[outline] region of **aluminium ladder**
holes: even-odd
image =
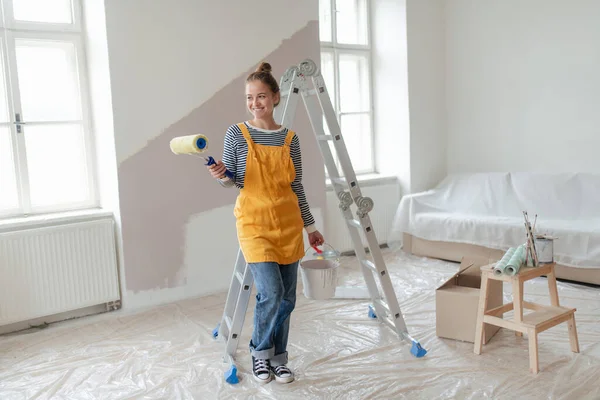
[[[331,181],[340,202],[339,207],[347,224],[357,258],[366,283],[371,302],[368,315],[391,327],[401,338],[412,344],[411,353],[417,357],[423,357],[427,351],[415,340],[409,334],[369,216],[375,204],[371,198],[362,196],[354,170],[344,142],[340,127],[320,70],[312,60],[308,59],[296,66],[289,67],[280,81],[281,106],[276,109],[274,117],[283,126],[292,127],[299,95],[301,95],[312,127],[316,137]],[[234,360],[242,329],[253,283],[252,273],[239,249],[237,259],[221,322],[213,331],[213,336],[222,338],[226,342],[224,360],[232,366],[225,374],[226,381],[230,383],[238,383],[237,370]],[[330,147],[329,142],[333,142],[343,174],[343,178],[339,172]],[[368,259],[360,234],[361,230],[365,236],[372,260]],[[312,79],[314,90],[307,87],[308,77]],[[323,124],[324,116],[330,134],[326,135]],[[355,218],[350,207],[354,202],[357,209]],[[380,293],[375,276],[378,277],[383,294]]]

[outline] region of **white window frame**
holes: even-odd
[[[7,17],[2,20],[7,22],[5,27],[12,30],[25,31],[50,32],[69,32],[80,33],[83,31],[82,26],[82,11],[81,0],[70,0],[71,4],[72,13],[71,17],[73,22],[69,24],[41,22],[23,21],[14,20],[13,4],[13,0],[1,0],[3,4],[3,10],[6,16]]]
[[[329,93],[333,94],[331,98],[338,122],[341,126],[341,116],[344,115],[368,114],[371,134],[371,166],[369,170],[357,172],[357,175],[365,175],[376,173],[376,144],[374,120],[373,81],[372,54],[371,15],[371,0],[366,0],[366,45],[337,43],[337,35],[336,0],[330,0],[331,26],[331,41],[320,41],[321,52],[329,52],[333,54],[335,88],[327,88]],[[368,72],[369,86],[369,110],[357,112],[340,112],[340,92],[339,69],[339,58],[340,54],[358,54],[364,56],[366,55]],[[335,163],[339,166],[339,161]]]
[[[29,216],[59,212],[74,211],[99,207],[99,201],[96,174],[96,155],[91,121],[89,84],[85,54],[82,20],[82,10],[80,0],[71,0],[73,13],[72,18],[73,24],[46,23],[15,21],[13,17],[12,0],[0,0],[3,4],[0,8],[0,49],[4,62],[4,75],[0,79],[4,79],[9,96],[8,101],[9,121],[12,146],[16,173],[19,209],[0,210],[0,219],[25,217]],[[77,62],[81,108],[81,122],[87,165],[83,166],[87,169],[88,188],[90,196],[87,201],[75,203],[60,204],[32,209],[30,201],[30,192],[24,134],[17,132],[16,113],[23,115],[20,105],[20,94],[18,88],[18,78],[14,72],[16,68],[16,54],[15,41],[19,39],[38,39],[42,41],[49,41],[70,42],[75,48]],[[22,127],[25,131],[28,125],[72,123],[72,121],[25,121]],[[6,126],[5,122],[0,125]]]

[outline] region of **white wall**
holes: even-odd
[[[410,160],[411,192],[418,192],[432,188],[446,176],[446,162],[447,143],[445,73],[446,61],[444,0],[408,0],[407,5],[407,45],[409,106],[410,120]]]
[[[379,244],[387,244],[390,231],[392,230],[394,218],[400,200],[401,187],[395,179],[387,179],[379,182],[371,183],[360,183],[362,196],[370,197],[374,202],[374,208],[369,214],[372,223],[373,229]],[[354,245],[350,236],[348,226],[339,208],[339,201],[334,190],[328,190],[327,195],[326,222],[329,232],[326,238],[326,242],[340,252],[345,252],[354,251]],[[361,232],[363,247],[367,247],[368,243]],[[352,208],[353,212],[356,212],[356,207],[353,203]]]
[[[107,65],[89,67],[96,72],[95,99],[103,101],[94,108],[99,119],[96,125],[97,135],[114,137],[116,159],[118,163],[118,184],[113,181],[112,190],[118,194],[117,220],[122,222],[122,257],[121,261],[123,304],[126,308],[147,306],[223,290],[228,287],[238,247],[232,208],[237,190],[225,190],[212,180],[199,159],[187,156],[174,156],[167,146],[171,137],[202,132],[210,137],[210,154],[220,159],[225,128],[247,118],[243,90],[244,77],[265,58],[274,64],[274,75],[278,77],[289,66],[309,57],[319,62],[318,20],[318,1],[314,0],[300,2],[265,0],[260,3],[231,4],[206,0],[104,0],[104,10],[91,0],[87,0],[89,29],[98,39],[104,34],[107,44],[91,43],[92,63],[103,55]],[[299,111],[294,126],[301,139],[305,169],[304,181],[308,199],[319,228],[324,226],[325,186],[322,168],[316,168],[320,155],[306,116]],[[102,10],[105,14],[105,33],[94,23]],[[112,92],[104,100],[102,87]]]
[[[118,210],[118,192],[116,183],[117,177],[117,168],[116,153],[112,111],[112,101],[110,87],[110,78],[106,32],[106,22],[104,4],[95,0],[84,0],[83,5],[84,17],[86,57],[90,87],[92,121],[97,157],[97,170],[99,185],[101,207],[114,212]]]
[[[446,153],[447,147],[445,81],[445,45],[444,0],[374,0],[372,7],[373,63],[376,146],[377,154],[376,166],[379,173],[398,176],[403,194],[429,189],[446,176]]]
[[[600,0],[506,0],[500,1],[454,0],[446,3],[446,69],[448,121],[448,172],[485,171],[570,171],[600,172],[600,111]]]
[[[401,191],[394,184],[372,189],[373,195],[386,200],[432,187],[448,172],[535,169],[543,165],[533,159],[525,160],[523,145],[546,142],[541,152],[547,168],[577,170],[597,170],[600,163],[593,153],[600,143],[600,135],[595,135],[600,121],[594,112],[600,103],[600,51],[600,28],[592,16],[600,14],[599,2],[521,1],[490,2],[459,0],[374,0],[372,32],[375,44],[373,49],[375,125],[379,155],[376,166],[381,173],[399,176]],[[214,97],[318,15],[317,2],[269,1],[259,7],[254,4],[232,8],[221,2],[182,0],[172,1],[106,0],[106,32],[89,18],[87,30],[108,38],[108,46],[90,39],[90,71],[95,102],[95,128],[103,157],[100,163],[104,205],[119,212],[117,185],[105,184],[115,178],[115,160],[121,166],[140,154],[151,154],[150,144],[166,132],[176,133],[179,128],[172,128]],[[222,241],[195,246],[205,235],[203,226],[232,225],[230,203],[193,214],[185,225],[182,247],[186,249],[184,265],[170,266],[177,274],[155,287],[129,292],[129,303],[141,306],[204,293],[210,288],[222,289],[228,283],[229,271],[219,271],[215,281],[204,281],[202,272],[194,268],[200,258],[210,263],[218,261],[230,265],[235,255],[225,244],[234,240],[234,228],[219,228]],[[159,207],[179,207],[161,204],[158,198],[141,205],[150,216]],[[335,220],[315,209],[318,225],[335,224]],[[111,66],[97,64],[98,57],[109,55]],[[384,203],[383,219],[394,205]],[[343,248],[343,236],[330,236]],[[128,174],[127,186],[134,182],[135,174]],[[145,276],[145,265],[141,265],[137,277]],[[86,0],[85,7],[93,10],[95,2]],[[168,168],[160,165],[158,169],[168,176]],[[102,90],[110,84],[112,97]],[[114,130],[116,150],[111,151]],[[276,24],[256,21],[286,21]],[[125,253],[132,247],[125,242]]]
[[[119,277],[121,288],[125,285],[123,250],[118,183],[118,176],[111,91],[105,8],[104,2],[95,0],[83,0],[83,16],[85,31],[85,38],[86,58],[90,88],[92,123],[96,149],[96,166],[100,207],[113,213],[115,220],[116,249],[118,253]]]
[[[111,72],[115,124],[123,131],[116,138],[119,163],[144,147],[149,139],[159,135],[161,131],[207,100],[233,79],[255,65],[285,39],[305,26],[308,21],[318,19],[317,0],[301,1],[262,0],[259,4],[252,2],[232,4],[224,1],[192,0],[106,0],[110,57],[116,62],[127,61],[126,68],[119,68],[115,63]]]
[[[374,0],[371,7],[372,52],[373,97],[376,159],[376,169],[379,173],[398,177],[403,193],[409,193],[411,184],[411,156],[410,151],[411,139],[409,112],[407,51],[406,10],[406,2],[394,0]]]

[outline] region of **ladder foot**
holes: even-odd
[[[235,384],[239,383],[239,380],[237,376],[237,369],[235,365],[232,365],[229,370],[228,369],[225,373],[225,378],[226,382],[231,384]]]
[[[219,323],[215,329],[213,329],[212,334],[215,339],[216,337],[217,339],[218,335],[220,325]]]
[[[376,313],[375,313],[374,309],[370,304],[369,306],[369,312],[368,314],[369,318],[376,319],[377,317]]]
[[[412,343],[411,352],[415,357],[420,358],[426,355],[427,352],[428,351],[421,347],[421,346],[418,342],[413,340]]]

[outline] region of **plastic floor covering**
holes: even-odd
[[[481,355],[473,354],[473,344],[438,338],[435,333],[435,289],[457,271],[458,264],[416,257],[386,249],[384,254],[410,334],[429,352],[422,359],[410,355],[410,344],[400,340],[388,327],[368,317],[368,300],[340,300],[312,301],[303,297],[300,277],[297,305],[292,317],[289,345],[290,367],[296,372],[296,380],[288,385],[272,382],[262,385],[252,378],[248,350],[254,303],[250,304],[237,357],[240,382],[234,385],[224,382],[224,372],[230,367],[222,361],[223,342],[213,339],[212,331],[221,318],[226,293],[178,302],[134,313],[119,311],[53,324],[42,330],[33,330],[0,336],[0,399],[397,399],[600,399],[600,289],[566,282],[558,282],[561,305],[577,307],[576,320],[580,346],[580,354],[570,352],[566,323],[539,334],[540,374],[529,374],[528,340],[502,328],[484,348]],[[549,304],[546,278],[538,278],[525,284],[525,300]],[[340,285],[364,285],[355,258],[346,257],[340,272]],[[511,300],[510,288],[504,284],[505,303]]]

